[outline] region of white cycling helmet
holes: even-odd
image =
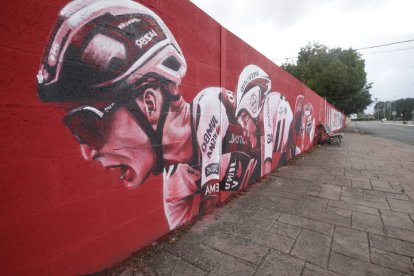
[[[58,102],[75,101],[114,100],[120,92],[126,90],[144,75],[153,74],[157,76],[161,76],[163,80],[173,82],[178,85],[185,74],[187,67],[185,59],[180,48],[172,34],[161,19],[154,12],[140,4],[130,0],[77,0],[70,3],[63,8],[49,38],[49,43],[45,51],[37,77],[38,83],[38,94],[41,100]]]
[[[236,90],[237,104],[235,115],[239,116],[240,112],[244,110],[246,111],[255,119],[257,118],[261,111],[266,94],[270,91],[271,85],[271,81],[269,77],[262,69],[255,65],[247,65],[240,74]]]

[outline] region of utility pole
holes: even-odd
[[[388,102],[388,110],[389,108],[388,116],[388,120],[391,120],[391,111],[392,107],[391,102]]]
[[[397,111],[396,112],[397,109],[397,105],[396,107],[397,103],[396,100],[397,96],[394,96],[394,104],[395,102],[394,107],[395,108],[393,112],[394,120],[394,122],[396,117]]]

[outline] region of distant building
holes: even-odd
[[[350,116],[351,120],[376,120],[376,117],[374,115],[370,114],[351,114]]]

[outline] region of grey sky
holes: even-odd
[[[355,49],[406,40],[414,39],[414,0],[408,0],[253,0],[191,0],[199,7],[222,25],[279,65],[285,62],[287,57],[295,57],[301,48],[309,42],[319,42],[331,48],[336,47],[347,48],[351,47]],[[373,97],[379,100],[392,100],[400,98],[414,97],[414,41],[380,48],[361,50],[362,58],[365,59],[368,82],[374,83],[371,93]]]

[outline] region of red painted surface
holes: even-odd
[[[40,101],[37,95],[36,76],[51,28],[60,10],[66,5],[67,1],[44,1],[24,0],[7,2],[2,8],[0,42],[2,54],[0,116],[2,130],[0,138],[2,163],[0,167],[0,266],[3,275],[31,274],[46,275],[85,274],[100,271],[113,265],[168,232],[170,227],[164,212],[162,175],[151,176],[137,189],[125,189],[119,179],[119,171],[102,169],[100,163],[85,161],[81,156],[78,143],[61,121],[68,111],[61,103]],[[141,0],[142,4],[154,11],[171,31],[180,47],[187,63],[187,71],[178,89],[186,102],[192,102],[202,90],[211,87],[222,87],[236,95],[239,76],[246,66],[253,64],[261,68],[271,80],[271,91],[284,95],[295,117],[295,103],[298,96],[302,95],[306,104],[311,104],[313,108],[312,118],[315,126],[323,122],[329,124],[333,130],[340,129],[344,123],[343,115],[308,88],[213,20],[190,2],[185,0],[167,1]],[[235,151],[243,152],[250,156],[264,155],[260,150],[233,143],[223,144],[223,154]],[[231,112],[228,132],[239,142],[243,133],[237,125],[237,121]],[[291,136],[288,147],[302,153],[314,145],[305,137],[303,146],[298,147],[296,136]],[[216,193],[214,184],[210,196],[225,200],[234,192],[222,190]],[[279,165],[279,155],[273,153],[272,168]],[[236,172],[244,174],[249,170],[246,164]],[[220,163],[221,170],[231,169],[230,160],[226,167]],[[261,175],[253,174],[248,182],[253,182]],[[180,141],[173,140],[169,145],[174,148]],[[199,209],[198,201],[194,201],[193,207]]]

